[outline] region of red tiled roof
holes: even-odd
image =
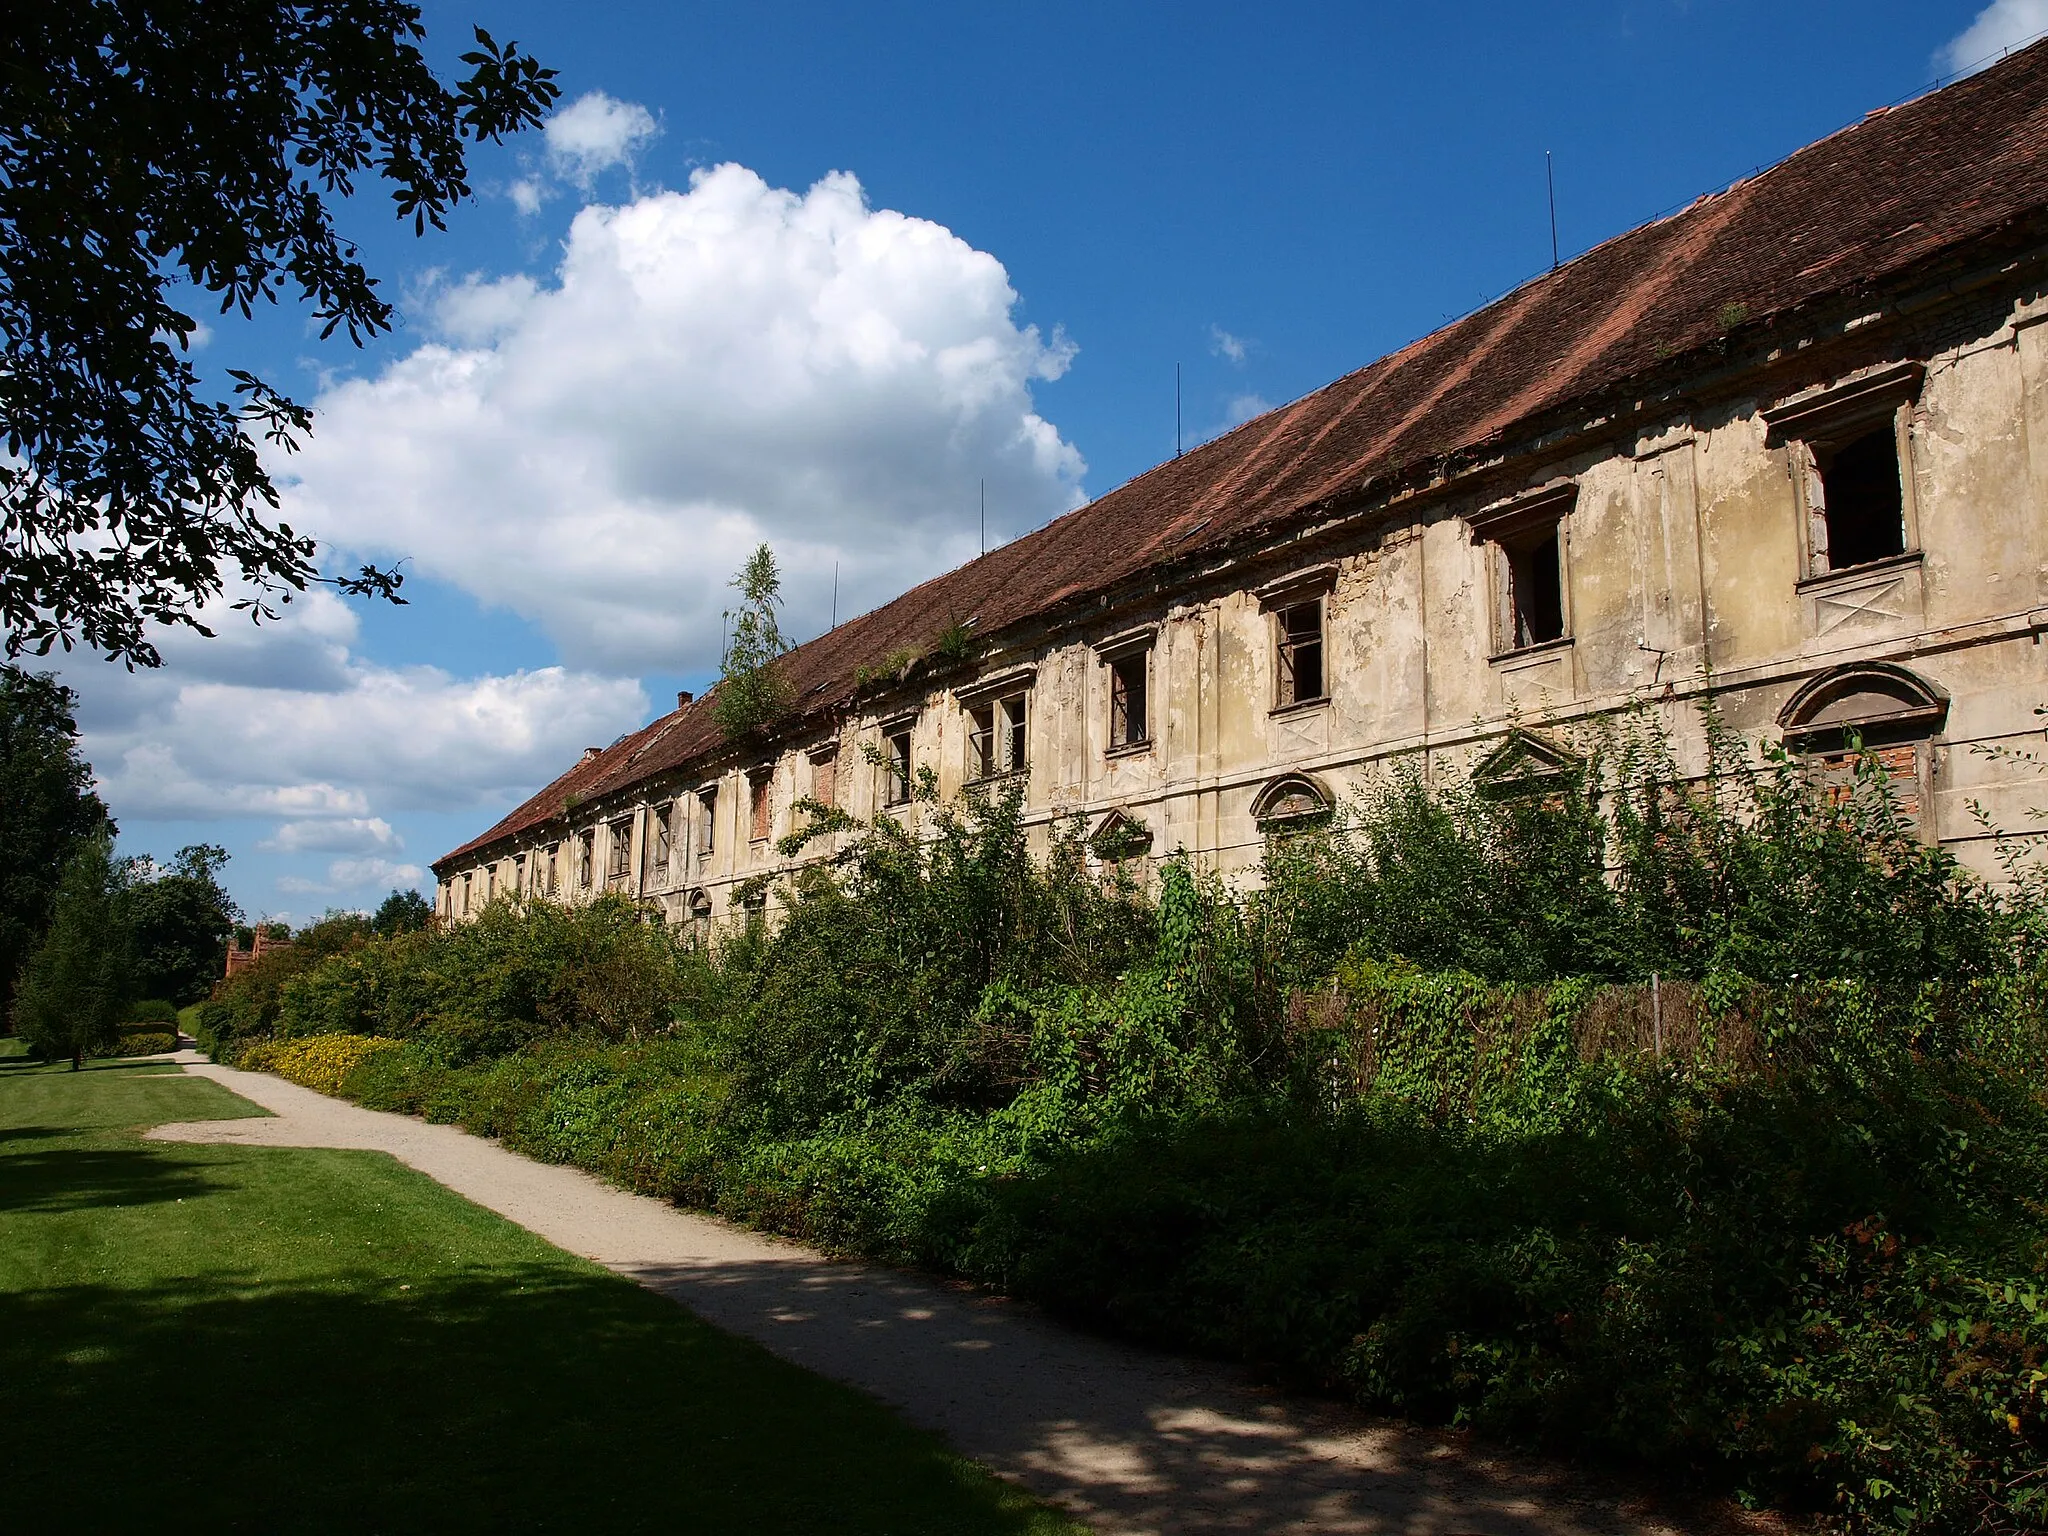
[[[803,715],[829,711],[853,700],[855,666],[929,642],[948,625],[975,616],[980,637],[1118,585],[1156,563],[1233,545],[1321,511],[1365,486],[1503,437],[1519,424],[1671,366],[1671,360],[1721,340],[1736,309],[1745,328],[1830,296],[1874,285],[2048,207],[2048,42],[2038,43],[1980,74],[1863,120],[1676,214],[1612,239],[1500,300],[1294,403],[1265,414],[1054,521],[794,650],[783,661]],[[561,816],[566,796],[589,799],[718,752],[724,744],[704,699],[584,760],[443,862]]]

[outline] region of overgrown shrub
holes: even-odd
[[[177,1005],[165,999],[147,999],[130,1005],[126,1011],[128,1023],[155,1023],[169,1025],[174,1029],[178,1021],[179,1013]]]
[[[340,1094],[352,1073],[374,1054],[398,1048],[400,1042],[370,1036],[331,1034],[267,1044],[258,1060],[261,1066],[289,1080],[328,1094]]]
[[[1830,787],[1787,760],[1740,756],[1715,726],[1713,775],[1688,782],[1653,734],[1616,727],[1534,796],[1503,800],[1451,775],[1391,777],[1320,829],[1272,847],[1262,890],[1242,896],[1170,858],[1149,892],[1091,865],[1074,826],[1032,860],[1014,795],[940,804],[924,782],[917,830],[812,806],[788,850],[825,828],[850,833],[840,856],[785,885],[783,915],[700,955],[611,902],[573,912],[499,902],[454,931],[366,943],[288,977],[248,1063],[384,1037],[321,1079],[362,1102],[461,1123],[525,1151],[836,1248],[947,1270],[1131,1334],[1226,1355],[1381,1408],[1653,1465],[1685,1484],[1813,1510],[1851,1529],[2042,1529],[2048,1466],[2048,1008],[2038,909],[1973,883],[1901,820],[1875,764]]]
[[[171,1052],[178,1048],[174,1033],[159,1029],[124,1026],[119,1033],[118,1039],[110,1054],[120,1057],[139,1057]]]

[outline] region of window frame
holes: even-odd
[[[1155,738],[1151,722],[1153,688],[1152,661],[1158,638],[1157,626],[1148,626],[1099,641],[1094,648],[1103,673],[1103,697],[1104,758],[1116,758],[1139,755],[1152,750]],[[1130,733],[1130,681],[1134,675],[1142,692],[1140,714],[1141,734],[1134,736]],[[1119,684],[1125,692],[1123,711],[1125,729],[1121,739],[1117,733]]]
[[[606,823],[607,842],[606,883],[607,887],[620,881],[630,879],[632,874],[632,837],[633,817],[622,817]]]
[[[716,820],[718,797],[718,786],[715,782],[700,786],[695,793],[700,815],[699,832],[695,850],[696,856],[700,861],[709,861],[717,852]]]
[[[906,717],[881,724],[881,788],[880,803],[885,810],[911,803],[915,768],[914,718]],[[900,760],[896,751],[899,741],[903,745]]]
[[[1490,662],[1496,663],[1575,643],[1569,530],[1580,487],[1575,480],[1565,480],[1513,497],[1466,516],[1474,543],[1484,550],[1490,601]],[[1522,616],[1527,606],[1518,599],[1518,588],[1527,586],[1516,564],[1555,539],[1555,574],[1558,632],[1548,637],[1523,639]]]
[[[1781,450],[1793,492],[1798,555],[1798,587],[1856,573],[1878,571],[1890,564],[1911,564],[1922,560],[1913,423],[1926,368],[1916,360],[1859,373],[1818,390],[1805,392],[1761,411],[1768,447]],[[1889,422],[1899,480],[1901,550],[1848,565],[1833,564],[1830,558],[1833,530],[1828,527],[1824,462],[1861,438],[1882,430]]]
[[[774,768],[770,766],[750,770],[746,776],[749,792],[749,844],[757,846],[771,842],[773,835],[773,792]]]
[[[817,745],[807,750],[806,755],[810,766],[809,799],[829,809],[837,808],[840,743],[836,738],[829,742]]]

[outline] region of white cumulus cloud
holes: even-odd
[[[1937,66],[1945,73],[1954,73],[1987,65],[1995,60],[2006,50],[2032,40],[2048,30],[2048,0],[1993,0],[1964,31],[1945,45],[1936,55]]]
[[[730,163],[695,174],[689,188],[581,210],[552,279],[474,277],[439,292],[436,338],[371,377],[337,384],[320,394],[314,435],[303,452],[280,464],[290,521],[360,556],[410,556],[419,570],[538,623],[573,668],[686,671],[715,667],[728,578],[754,543],[771,541],[785,566],[790,630],[800,637],[824,627],[835,565],[846,617],[976,552],[976,484],[986,480],[991,533],[1023,531],[1078,503],[1084,461],[1034,405],[1033,386],[1065,371],[1073,348],[1022,322],[1003,264],[932,222],[869,206],[855,177],[834,173],[799,195]]]
[[[587,188],[598,174],[613,167],[630,165],[637,152],[659,132],[656,120],[646,108],[636,103],[621,101],[600,90],[586,93],[548,119],[542,130],[550,165],[557,173]]]
[[[1242,365],[1246,359],[1251,345],[1246,339],[1237,336],[1212,323],[1210,329],[1212,354],[1223,357],[1235,365]]]
[[[278,623],[257,628],[238,614],[210,613],[219,637],[167,636],[164,669],[131,674],[89,663],[65,673],[81,694],[81,746],[116,817],[127,821],[276,818],[280,825],[259,846],[276,853],[388,854],[403,845],[389,818],[395,813],[490,808],[529,794],[588,744],[607,742],[646,720],[650,705],[638,682],[555,667],[462,678],[430,665],[389,667],[354,654],[355,614],[330,592],[301,596]]]
[[[303,820],[283,823],[257,845],[261,850],[286,853],[315,852],[364,852],[403,847],[403,840],[382,817],[350,817],[330,820]]]

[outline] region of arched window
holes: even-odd
[[[1290,773],[1270,781],[1262,787],[1252,803],[1252,814],[1261,831],[1269,835],[1300,830],[1327,822],[1334,808],[1334,801],[1329,791],[1318,779],[1306,774]]]
[[[1904,667],[1884,663],[1859,663],[1831,669],[1809,680],[1789,700],[1778,715],[1786,749],[1809,760],[1821,774],[1846,786],[1854,775],[1856,745],[1874,754],[1890,777],[1896,805],[1928,838],[1936,835],[1931,814],[1926,814],[1933,783],[1932,739],[1944,727],[1949,703],[1947,693]]]

